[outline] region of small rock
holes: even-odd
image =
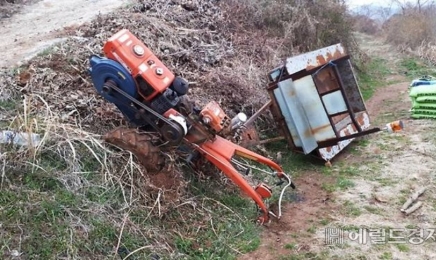
[[[21,253],[16,250],[12,250],[11,252],[11,256],[13,257],[17,257],[21,256],[22,253]]]

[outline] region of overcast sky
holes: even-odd
[[[392,2],[392,0],[346,0],[347,4],[351,7],[357,7],[359,6],[371,4],[381,6],[390,6],[390,5]],[[413,0],[403,0],[400,2],[413,2]]]

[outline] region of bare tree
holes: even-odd
[[[377,10],[377,15],[381,23],[382,24],[386,22],[394,13],[393,7],[393,3],[390,3],[388,6],[384,7],[379,7]]]
[[[359,14],[367,17],[373,19],[375,18],[375,12],[374,10],[376,9],[374,5],[368,4],[364,5],[363,5],[358,8],[359,12]]]
[[[412,1],[404,0],[392,0],[392,4],[393,3],[399,7],[401,8],[403,16],[409,8],[417,10],[417,12],[421,13],[425,7],[431,6],[435,4],[435,0],[417,0],[413,2]]]
[[[404,15],[406,14],[407,5],[407,1],[405,0],[392,0],[392,2],[393,4],[399,6],[397,7],[401,8],[403,16]]]

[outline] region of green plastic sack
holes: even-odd
[[[434,96],[423,95],[425,96],[420,96],[415,99],[417,101],[415,102],[424,103],[435,103],[436,105],[436,96],[432,95]]]
[[[409,96],[412,97],[416,98],[422,96],[436,96],[436,87],[433,85],[422,85],[420,86],[411,88],[410,93],[409,91]]]

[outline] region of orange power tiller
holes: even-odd
[[[226,139],[225,136],[237,130],[243,122],[241,115],[230,119],[216,101],[212,101],[202,108],[197,107],[189,101],[187,95],[189,86],[187,81],[180,77],[175,75],[136,37],[130,31],[123,29],[108,39],[103,48],[105,57],[94,55],[90,57],[90,66],[89,70],[94,86],[99,94],[118,108],[122,113],[132,128],[138,129],[138,135],[152,133],[159,137],[151,144],[161,150],[178,149],[189,151],[188,161],[196,154],[212,163],[254,200],[260,210],[259,223],[265,223],[272,216],[280,218],[281,214],[281,206],[277,214],[269,210],[265,201],[272,196],[272,188],[266,184],[262,183],[254,186],[250,185],[245,178],[235,167],[250,167],[250,165],[240,163],[234,158],[238,156],[270,167],[268,173],[279,178],[281,184],[287,183],[281,192],[280,201],[285,189],[290,186],[295,188],[290,178],[279,165],[267,158],[244,148]],[[145,159],[149,150],[135,149],[135,155],[141,159]],[[123,140],[117,144],[129,150],[129,141]],[[158,170],[165,166],[161,165],[154,165]]]

